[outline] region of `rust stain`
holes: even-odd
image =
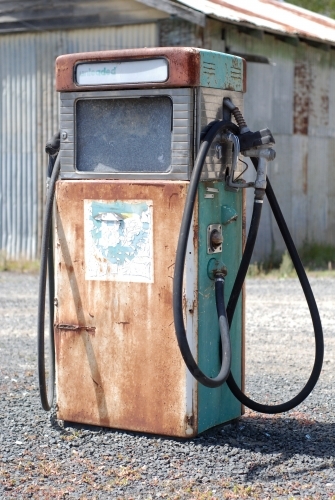
[[[193,429],[194,423],[194,416],[193,414],[191,415],[186,416],[185,421],[187,426],[192,427]]]
[[[179,352],[174,329],[172,306],[172,289],[173,281],[168,275],[173,266],[188,183],[183,181],[136,181],[130,183],[126,180],[59,181],[56,192],[57,210],[57,240],[60,244],[56,258],[62,263],[57,280],[57,296],[59,300],[57,311],[57,357],[58,417],[65,420],[152,433],[187,437],[185,426],[185,366]],[[85,234],[83,221],[84,200],[153,200],[153,219],[154,283],[134,283],[85,279]],[[97,336],[86,330],[93,318]],[[71,199],[71,213],[67,208]],[[67,329],[58,329],[65,325]],[[73,265],[73,272],[68,271]]]
[[[196,248],[199,237],[199,226],[198,224],[194,224],[193,227],[194,228],[193,233],[193,243],[195,248]]]
[[[322,123],[324,126],[328,126],[329,124],[329,95],[328,93],[324,93],[326,94],[321,95],[321,111]]]
[[[146,88],[179,87],[198,86],[200,79],[200,55],[198,49],[187,47],[160,47],[156,48],[132,49],[80,53],[61,55],[56,60],[56,90],[64,92],[78,90],[82,91],[87,90],[129,88]],[[169,73],[167,82],[158,83],[110,85],[90,86],[78,86],[74,80],[74,71],[76,64],[83,62],[102,61],[106,62],[113,61],[118,61],[128,59],[133,60],[153,58],[160,58],[165,57],[169,62]]]
[[[83,331],[83,330],[87,332],[95,332],[96,328],[97,327],[85,326],[70,324],[59,324],[55,326],[58,330],[73,331],[80,332],[78,331]]]
[[[303,180],[302,178],[303,186],[303,193],[306,194],[307,194],[308,188],[308,155],[306,152],[303,159],[302,172]]]
[[[310,102],[311,80],[309,63],[306,61],[298,61],[295,63],[294,80],[294,99],[293,122],[293,128],[294,134],[308,135],[310,108]]]

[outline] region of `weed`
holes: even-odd
[[[299,250],[299,252],[303,265],[309,269],[312,270],[318,269],[331,270],[335,267],[335,246],[332,245],[314,242],[305,242]]]
[[[287,250],[283,254],[279,269],[279,273],[280,277],[287,277],[292,276],[293,272],[295,275],[295,270],[290,256]]]
[[[252,278],[253,277],[257,277],[264,273],[263,265],[256,262],[254,263],[249,265],[247,276]]]
[[[114,476],[116,476],[115,478],[110,484],[114,486],[126,486],[129,482],[130,481],[135,481],[139,479],[140,479],[141,475],[137,469],[132,469],[131,467],[127,466],[122,466],[118,469],[115,469],[112,471]]]
[[[335,246],[318,243],[304,243],[300,248],[298,252],[302,262],[308,275],[313,276],[333,277],[335,274]],[[287,249],[278,260],[278,254],[274,252],[266,259],[262,262],[253,262],[249,267],[247,277],[250,278],[258,277],[263,278],[267,277],[272,278],[274,277],[281,278],[293,277],[297,275]]]
[[[28,260],[24,258],[20,258],[16,260],[12,259],[9,259],[4,251],[0,251],[0,272],[7,271],[17,272],[34,273],[38,272],[39,268],[39,261],[35,260]]]

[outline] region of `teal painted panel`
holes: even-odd
[[[242,250],[242,193],[231,192],[224,190],[224,183],[217,181],[200,183],[198,193],[199,214],[198,295],[198,362],[201,369],[209,376],[213,377],[218,374],[220,367],[220,341],[215,299],[214,281],[209,278],[207,272],[208,263],[213,257],[221,260],[226,266],[228,270],[225,287],[225,300],[227,304],[241,258]],[[202,432],[209,428],[239,417],[241,413],[241,405],[231,393],[226,384],[218,388],[211,389],[199,384],[198,389],[198,432]],[[237,220],[223,227],[223,234],[224,240],[221,253],[207,254],[207,229],[210,224],[221,224],[221,209],[222,205],[231,206],[238,214]],[[232,371],[237,383],[241,384],[242,348],[242,301],[240,297],[231,329],[232,357]],[[206,187],[219,189],[213,199],[205,198]]]
[[[244,88],[243,84],[244,78],[244,72],[243,59],[239,57],[223,53],[205,50],[200,50],[200,86],[235,91],[243,92]]]

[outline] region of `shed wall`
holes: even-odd
[[[58,130],[58,97],[54,89],[54,62],[57,55],[75,52],[99,50],[158,46],[157,26],[155,23],[128,26],[81,29],[62,31],[0,35],[0,81],[1,89],[0,112],[0,234],[0,249],[9,259],[36,259],[39,254],[39,245],[43,214],[47,157],[44,151],[45,142]]]
[[[335,54],[333,50],[322,50],[301,41],[297,47],[265,34],[259,39],[239,33],[237,29],[230,29],[226,42],[230,52],[236,52],[261,55],[269,58],[270,64],[247,63],[247,93],[245,97],[245,117],[251,129],[270,128],[276,140],[277,159],[269,165],[269,177],[296,245],[300,247],[306,241],[324,243],[335,245],[335,213],[334,196],[335,192],[334,151],[335,130],[334,126],[335,110]],[[272,252],[281,253],[286,249],[268,204],[266,203],[258,240],[255,249],[254,257],[258,262],[266,259]],[[253,192],[248,192],[248,211],[250,215]]]
[[[133,24],[117,27],[94,28],[0,35],[1,122],[0,155],[1,182],[0,191],[0,248],[10,258],[34,258],[38,257],[44,198],[45,174],[47,160],[44,150],[45,141],[58,129],[58,99],[54,91],[54,60],[60,54],[105,49],[175,45],[203,47],[224,52],[266,56],[271,64],[248,63],[247,88],[244,110],[250,129],[269,127],[275,135],[277,158],[270,166],[269,175],[291,232],[299,248],[305,240],[335,244],[335,178],[333,164],[335,147],[335,51],[313,46],[302,41],[296,46],[284,39],[253,30],[248,33],[240,27],[208,19],[205,28],[177,18],[157,19],[157,23]],[[254,261],[264,261],[272,252],[283,253],[284,245],[269,207],[265,204],[262,223],[254,254]],[[249,190],[247,200],[250,215],[253,190]]]

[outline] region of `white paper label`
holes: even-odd
[[[117,200],[113,201],[91,200],[85,200],[84,206],[85,256],[85,280],[119,281],[153,283],[153,246],[152,223],[152,208],[153,202],[149,200]]]
[[[167,81],[168,75],[168,63],[166,59],[162,58],[156,59],[110,62],[100,62],[84,63],[76,65],[76,81],[78,85],[130,84],[145,83],[154,83]]]

